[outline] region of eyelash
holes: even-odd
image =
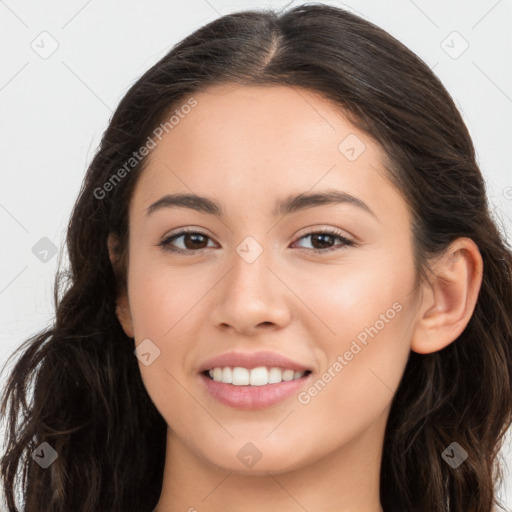
[[[183,229],[167,237],[158,244],[164,250],[172,253],[190,256],[198,252],[203,249],[193,250],[189,249],[185,250],[171,247],[170,243],[181,236],[187,234],[197,234],[210,239],[206,234],[194,229]],[[342,249],[344,247],[356,246],[355,242],[345,237],[339,231],[328,229],[311,232],[301,236],[298,240],[314,235],[329,235],[334,237],[341,241],[343,245],[339,248],[315,249],[298,249],[307,252],[322,253],[330,252]]]

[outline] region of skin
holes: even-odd
[[[126,295],[119,296],[117,314],[121,325],[137,346],[148,337],[161,353],[150,365],[138,364],[148,393],[169,426],[163,487],[156,511],[307,511],[380,512],[379,479],[384,433],[392,399],[399,384],[411,350],[424,354],[440,350],[456,339],[472,316],[481,282],[482,262],[478,249],[470,239],[458,238],[443,256],[432,262],[431,280],[416,287],[411,231],[411,213],[401,194],[387,181],[382,147],[346,120],[341,109],[314,93],[297,88],[218,85],[194,96],[198,104],[153,148],[129,206],[129,258]],[[248,352],[270,349],[309,366],[314,371],[309,386],[331,369],[332,380],[305,405],[293,395],[277,405],[256,411],[242,411],[219,403],[199,385],[198,368],[208,358],[234,350]],[[272,215],[275,201],[289,195],[328,189],[347,192],[365,202],[374,215],[350,203],[317,206],[277,218]],[[181,192],[208,196],[223,205],[225,218],[182,208],[162,208],[146,216],[146,209],[165,194]],[[353,340],[397,303],[402,307],[362,348],[338,373],[332,370],[333,363],[349,349]],[[170,243],[175,247],[189,250],[189,256],[165,252],[158,244],[181,227],[192,227],[208,236],[198,240],[182,236]],[[255,262],[247,263],[235,249],[249,235],[264,249]],[[353,162],[337,148],[347,135],[355,134],[366,147]],[[306,235],[333,227],[358,244],[346,247],[334,236],[323,244]],[[262,458],[251,467],[246,467],[236,455],[247,442],[255,444]],[[109,237],[112,264],[116,263]],[[318,253],[323,246],[331,252]]]

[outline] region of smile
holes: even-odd
[[[224,368],[217,367],[199,374],[202,384],[210,396],[222,404],[236,409],[249,410],[263,409],[282,402],[286,399],[297,394],[311,379],[312,374],[310,370],[297,372],[290,369],[283,369],[275,367],[258,367],[250,370],[242,367]],[[224,382],[224,380],[231,380],[231,382]]]
[[[217,382],[239,386],[249,385],[252,386],[262,386],[270,384],[277,384],[284,381],[286,382],[302,378],[307,373],[311,373],[308,371],[295,371],[291,369],[262,366],[250,369],[242,367],[216,367],[209,370],[208,374],[211,379]]]

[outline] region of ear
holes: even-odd
[[[481,285],[483,270],[483,261],[477,246],[471,239],[463,237],[455,240],[446,251],[432,266],[432,276],[428,283],[422,284],[422,295],[418,317],[410,349],[421,354],[431,353],[442,349],[457,339],[467,325],[474,311]]]
[[[124,286],[124,291],[117,296],[116,303],[116,315],[125,333],[128,337],[133,338],[134,334],[133,324],[126,289]],[[115,271],[118,264],[118,253],[116,249],[118,241],[114,234],[109,233],[107,241],[109,256],[112,265]]]

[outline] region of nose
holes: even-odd
[[[263,330],[275,330],[283,328],[289,323],[291,315],[289,302],[292,294],[286,284],[286,276],[279,276],[280,272],[274,269],[277,265],[273,264],[269,251],[265,250],[253,261],[235,252],[231,260],[231,267],[216,289],[215,303],[212,314],[214,325],[225,330],[232,330],[245,335],[252,335],[257,334]]]

